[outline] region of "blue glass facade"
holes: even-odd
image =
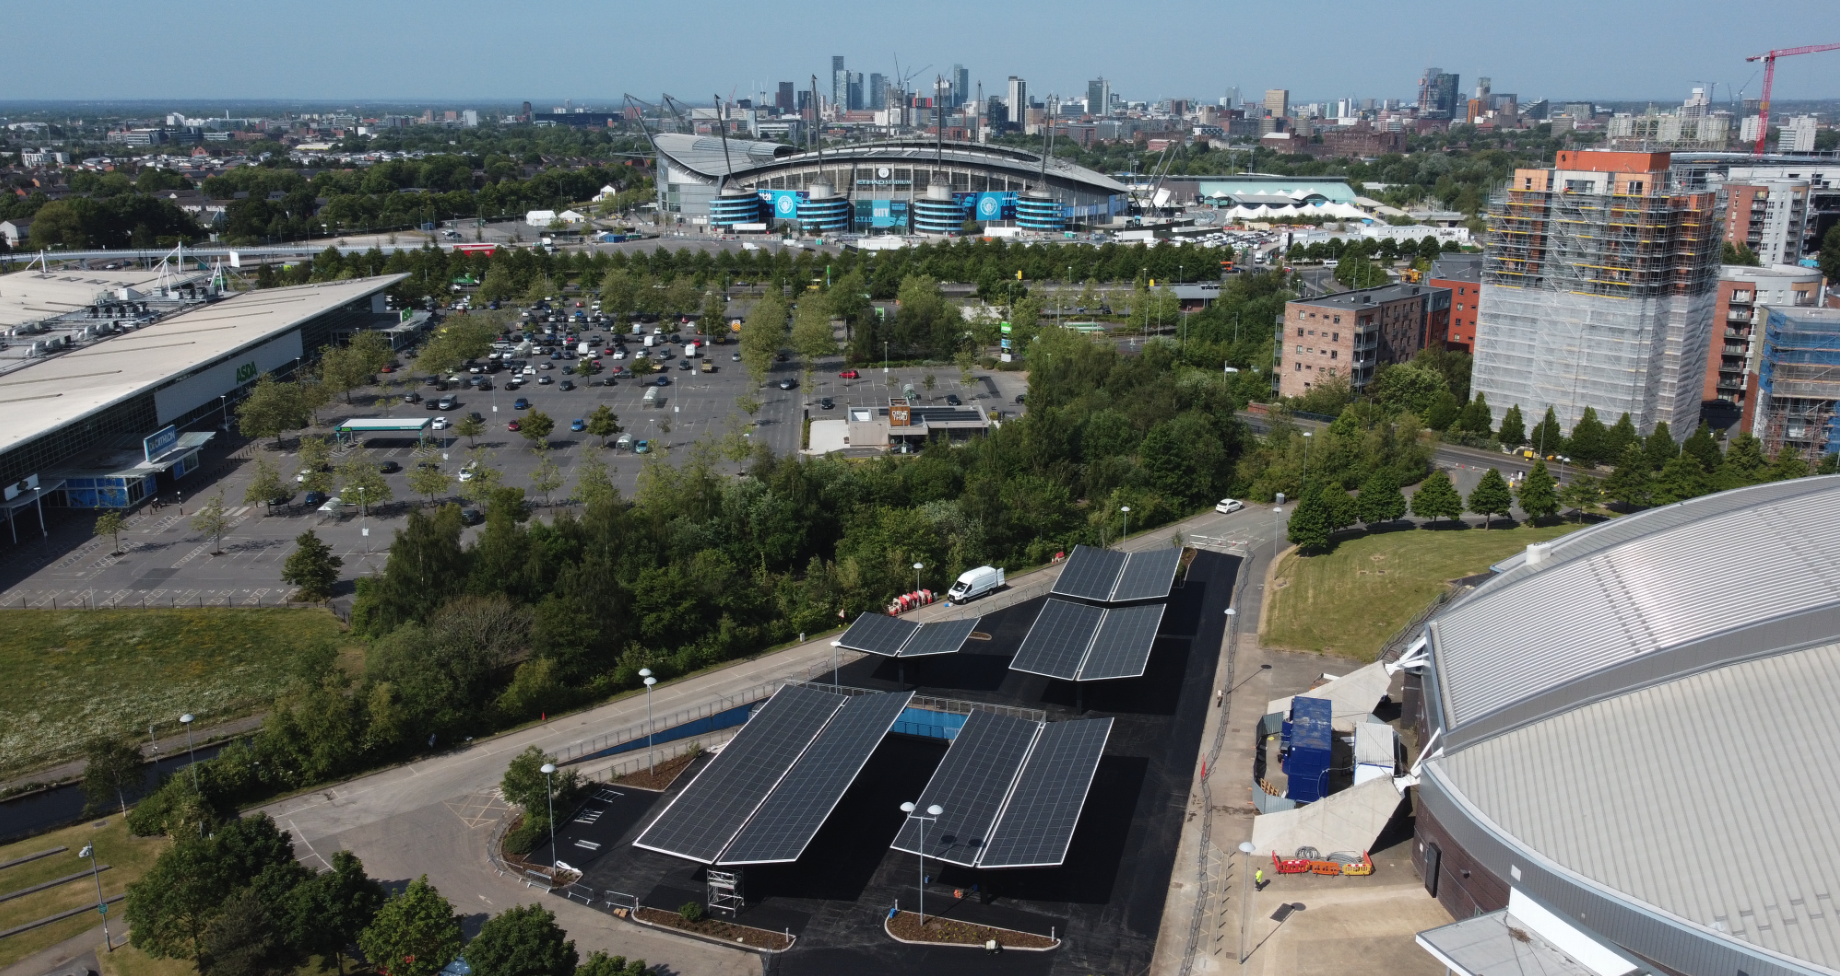
[[[840,197],[825,197],[825,198],[799,200],[797,207],[798,220],[807,232],[843,232],[850,228],[851,216],[851,205],[847,199]]]
[[[970,211],[960,200],[954,199],[939,200],[933,199],[919,199],[913,205],[915,231],[925,234],[955,234],[961,232],[962,225]]]
[[[762,202],[757,194],[750,193],[740,195],[726,194],[712,200],[710,206],[710,224],[718,226],[729,226],[742,223],[757,223],[762,221]]]
[[[1016,215],[1018,226],[1024,230],[1046,232],[1059,232],[1065,227],[1065,215],[1062,207],[1058,201],[1048,197],[1023,196],[1016,201]]]

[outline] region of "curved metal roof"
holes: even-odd
[[[1840,679],[1840,476],[1760,485],[1615,519],[1556,541],[1544,560],[1506,560],[1498,576],[1434,619],[1428,628],[1440,743],[1424,764],[1424,782],[1520,854],[1580,884],[1716,941],[1779,959],[1785,972],[1840,972],[1840,874],[1840,759],[1831,743]]]
[[[776,170],[820,163],[828,165],[870,165],[890,162],[921,167],[936,160],[953,165],[1000,169],[1025,178],[1039,178],[1042,170],[1041,155],[1024,150],[978,143],[899,140],[843,145],[818,152],[801,152],[782,144],[729,140],[726,160],[720,138],[666,133],[652,137],[655,148],[685,169],[714,182],[726,174],[741,179],[754,178]],[[1106,175],[1051,157],[1046,163],[1047,176],[1085,185],[1097,192],[1126,194],[1130,188]]]

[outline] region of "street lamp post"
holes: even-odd
[[[196,790],[197,784],[195,765],[195,751],[193,746],[192,731],[193,715],[185,712],[180,718],[181,723],[185,726],[187,734],[188,750],[188,765],[190,769],[194,787]]]
[[[1309,446],[1311,442],[1313,432],[1304,430],[1303,435],[1305,446],[1303,472],[1303,488],[1299,495],[1300,498],[1307,493],[1307,479]]]
[[[835,690],[839,685],[839,666],[838,661],[839,649],[841,645],[841,641],[833,641],[829,643],[833,650],[833,686]]]
[[[229,430],[227,414],[227,395],[220,395],[220,408],[222,412],[222,424],[225,431]]]
[[[1250,903],[1251,857],[1255,850],[1254,845],[1247,841],[1240,843],[1238,849],[1244,856],[1244,866],[1242,872],[1242,900],[1241,925],[1239,941],[1239,961],[1242,966],[1247,956],[1246,948]]]
[[[369,540],[368,527],[368,509],[364,502],[365,496],[365,486],[356,486],[360,496],[360,502],[362,523],[361,534],[366,540],[367,544],[367,554],[371,551]]]
[[[924,567],[924,563],[917,562],[912,565],[916,573],[916,581],[915,592],[918,593],[921,588],[921,578],[920,574]]]
[[[557,767],[552,763],[546,763],[539,768],[546,778],[546,798],[548,802],[549,816],[549,822],[552,844],[552,881],[554,881],[559,859],[559,852],[556,847],[554,818],[553,813],[553,785],[552,776]]]
[[[638,673],[643,679],[646,692],[646,698],[648,718],[648,766],[651,772],[655,775],[655,755],[653,750],[655,731],[652,708],[651,691],[657,680],[649,668],[642,668]]]
[[[102,917],[102,926],[104,931],[106,951],[112,952],[113,947],[107,924],[107,904],[104,899],[99,877],[99,869],[92,844],[84,846],[78,854],[79,858],[87,857],[91,860],[92,868],[92,876],[95,881],[98,899],[97,908]]]
[[[1123,515],[1123,532],[1120,538],[1121,549],[1124,544],[1125,537],[1128,537],[1128,518],[1131,508],[1127,505],[1121,507],[1121,511]]]
[[[912,819],[919,822],[920,841],[918,846],[920,851],[919,858],[919,892],[918,911],[920,924],[923,929],[925,923],[924,908],[924,888],[926,881],[924,866],[924,858],[925,843],[924,839],[925,823],[930,821],[935,822],[943,812],[943,808],[937,804],[930,805],[925,809],[926,816],[916,813],[916,804],[910,801],[901,803],[900,809]]]

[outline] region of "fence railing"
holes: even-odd
[[[603,768],[590,771],[581,777],[587,782],[606,783],[635,772],[656,762],[667,762],[694,751],[704,750],[732,739],[739,729],[731,728],[708,733],[697,737],[661,743],[651,750],[642,749]]]

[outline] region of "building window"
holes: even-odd
[[[1305,332],[1303,328],[1299,327],[1297,330],[1297,335],[1300,337],[1304,336]]]
[[[1335,325],[1340,323],[1340,316],[1336,315],[1333,320]]]
[[[1330,357],[1332,361],[1338,358],[1338,352],[1334,350],[1330,350]]]
[[[1336,333],[1332,333],[1332,341],[1336,341],[1339,342],[1339,332],[1334,332]]]
[[[1303,367],[1301,363],[1294,363],[1294,371],[1301,371]]]

